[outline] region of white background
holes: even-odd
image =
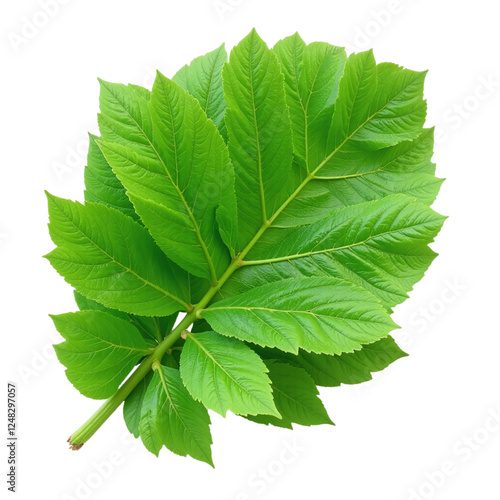
[[[304,0],[201,0],[197,1],[61,0],[50,18],[43,16],[39,0],[1,3],[1,99],[0,242],[2,309],[2,367],[4,379],[18,382],[19,442],[18,499],[56,499],[161,498],[221,500],[331,498],[345,500],[500,499],[500,409],[498,223],[500,82],[498,13],[493,0],[468,2],[425,0]],[[75,310],[71,290],[41,256],[53,248],[46,229],[47,215],[44,188],[61,197],[82,200],[87,130],[95,131],[98,102],[98,76],[110,81],[151,85],[156,67],[170,77],[181,65],[226,41],[228,49],[255,27],[269,45],[298,30],[307,42],[322,40],[357,51],[373,47],[378,61],[392,61],[416,70],[429,69],[425,93],[429,104],[428,125],[436,125],[441,130],[435,156],[438,175],[447,178],[434,208],[450,217],[432,248],[441,254],[394,318],[402,327],[395,336],[410,355],[364,385],[321,390],[323,400],[337,426],[299,427],[293,432],[256,425],[231,415],[225,420],[212,413],[215,468],[162,451],[158,460],[129,437],[119,410],[79,453],[67,450],[66,439],[101,403],[84,398],[68,383],[49,346],[58,338],[47,314]],[[6,470],[6,448],[1,446],[2,471]],[[43,26],[29,30],[25,25],[32,20]],[[288,446],[296,449],[296,454],[284,453]]]

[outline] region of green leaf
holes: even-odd
[[[158,456],[160,449],[164,445],[173,452],[182,456],[190,455],[194,458],[205,462],[213,466],[210,447],[212,443],[209,427],[210,419],[207,410],[199,403],[193,400],[182,383],[178,370],[163,366],[158,366],[142,400],[142,404],[139,431],[143,442],[147,449]]]
[[[171,79],[197,99],[208,118],[212,120],[221,133],[222,137],[226,137],[224,118],[226,108],[226,104],[223,92],[222,79],[222,69],[224,64],[227,60],[227,54],[223,43],[217,49],[195,59],[188,65],[183,66]]]
[[[209,408],[225,416],[228,409],[238,415],[258,414],[267,414],[279,417],[273,401],[269,378],[266,374],[268,370],[262,361],[250,348],[240,341],[223,337],[213,332],[189,334],[182,351],[180,362],[180,371],[182,379],[191,395]]]
[[[99,79],[100,85],[100,93],[99,100],[101,113],[97,116],[102,140],[132,148],[139,154],[146,156],[151,155],[151,148],[149,138],[152,134],[153,125],[149,108],[150,92],[145,89],[132,85],[127,86],[109,83]]]
[[[121,312],[117,310],[108,308],[99,303],[84,296],[75,291],[74,294],[76,302],[80,310],[97,310],[104,311],[130,322],[139,330],[149,346],[155,346],[157,342],[162,340],[172,329],[175,323],[177,317],[177,313],[166,317],[158,317],[138,316]]]
[[[307,166],[319,163],[322,159],[317,156],[319,144],[325,141],[334,106],[338,93],[340,80],[343,74],[346,58],[345,50],[326,43],[313,43],[307,46],[297,33],[277,43],[273,50],[277,55],[285,77],[287,103],[289,107],[293,133],[294,152],[305,160]]]
[[[228,107],[225,120],[229,137],[228,146],[236,177],[235,189],[238,202],[238,251],[244,247],[292,192],[290,183],[292,168],[292,149],[291,127],[285,98],[284,79],[276,56],[254,30],[231,51],[229,63],[224,66],[223,73],[224,91]]]
[[[374,343],[365,345],[358,351],[333,356],[329,355],[312,353],[302,350],[296,355],[269,348],[257,350],[258,354],[265,359],[277,359],[306,370],[313,379],[316,385],[330,387],[338,386],[342,384],[356,384],[371,380],[371,373],[383,370],[398,359],[408,355],[401,350],[392,337],[388,336]]]
[[[46,256],[54,268],[81,294],[110,308],[134,314],[166,316],[188,307],[189,297],[186,274],[173,263],[168,260],[154,242],[146,230],[131,218],[114,209],[101,204],[89,203],[84,205],[47,194],[48,198],[50,221],[49,227],[51,238],[58,247]]]
[[[377,64],[371,51],[346,56],[345,49],[321,42],[306,44],[297,34],[280,41],[270,50],[254,30],[232,50],[229,62],[223,45],[185,66],[170,80],[159,73],[152,89],[101,82],[99,138],[92,136],[85,176],[85,205],[49,196],[50,234],[57,247],[47,258],[74,288],[81,313],[103,315],[133,331],[144,347],[128,366],[140,365],[96,415],[70,436],[70,447],[78,449],[125,398],[124,415],[128,428],[156,455],[163,446],[211,463],[207,407],[225,415],[228,410],[258,422],[290,428],[293,422],[306,425],[330,423],[315,386],[362,382],[404,355],[389,334],[396,326],[389,316],[395,306],[403,302],[437,255],[430,247],[445,219],[430,208],[442,184],[432,162],[434,130],[424,127],[427,106],[422,94],[425,74],[388,63]],[[112,390],[97,374],[106,368],[105,363],[81,373],[77,382],[95,391]],[[125,375],[125,367],[115,367],[116,388]],[[81,349],[78,355],[90,363],[92,351]],[[173,329],[179,310],[186,314]],[[80,337],[73,336],[71,346],[80,346]]]
[[[236,208],[233,186],[233,173],[227,149],[213,122],[207,118],[196,99],[172,81],[158,73],[147,109],[142,113],[150,113],[149,117],[143,120],[148,126],[137,125],[136,129],[125,128],[127,142],[112,143],[107,139],[114,134],[103,134],[99,145],[111,167],[124,186],[137,212],[155,240],[169,258],[194,275],[216,281],[230,262],[230,253],[225,243],[232,249]],[[128,87],[106,83],[103,87],[103,93],[113,95],[117,103],[127,106],[133,93]],[[112,121],[125,120],[121,109],[100,107],[107,124]],[[218,232],[218,220],[224,228],[220,236]],[[124,129],[116,126],[117,134]]]
[[[312,224],[288,228],[270,228],[250,252],[246,264],[254,269],[238,277],[238,282],[228,284],[227,294],[232,295],[267,282],[281,280],[283,276],[335,276],[355,282],[380,298],[385,306],[390,309],[407,298],[407,293],[424,274],[436,255],[428,246],[440,230],[445,218],[426,206],[404,195],[392,195],[376,201],[359,204],[334,211],[330,216]]]
[[[289,364],[276,361],[266,361],[269,371],[269,376],[271,380],[274,400],[277,408],[282,417],[281,419],[271,416],[259,415],[255,417],[246,417],[258,423],[269,424],[281,427],[292,428],[292,423],[297,423],[306,426],[326,424],[333,424],[318,396],[319,393],[311,376],[303,369]]]
[[[421,135],[413,141],[405,141],[395,146],[374,151],[369,151],[352,147],[339,150],[330,163],[321,169],[321,178],[313,179],[276,219],[276,225],[290,227],[307,224],[328,216],[333,210],[369,201],[381,199],[391,194],[400,193],[410,196],[422,203],[429,205],[433,202],[443,181],[435,177],[435,166],[431,160],[433,153],[434,129],[424,129]]]
[[[106,312],[126,321],[130,321],[130,315],[121,311],[114,309],[108,308],[96,301],[88,298],[76,291],[74,291],[74,295],[75,301],[80,311],[87,310],[95,310],[99,311]]]
[[[301,278],[283,280],[279,282],[266,284],[227,299],[217,302],[201,313],[215,331],[224,335],[234,337],[263,346],[276,347],[284,351],[297,353],[299,348],[319,353],[338,354],[359,349],[364,344],[375,342],[397,327],[380,303],[375,297],[361,288],[349,282],[334,278]]]
[[[98,138],[89,133],[89,149],[87,161],[87,165],[85,168],[85,201],[102,203],[118,210],[138,221],[140,220],[127,196],[124,188],[113,172],[109,164],[103,155],[96,142]]]
[[[404,69],[394,64],[384,63],[376,65],[372,51],[354,54],[348,58],[340,85],[337,103],[331,124],[324,162],[328,163],[340,148],[351,142],[365,149],[378,149],[394,145],[402,141],[415,139],[421,132],[425,120],[426,104],[422,98],[424,81],[426,72],[416,72]]]
[[[137,439],[140,435],[139,427],[143,400],[153,375],[152,371],[142,379],[124,401],[123,412],[124,420],[129,431]]]
[[[116,390],[137,362],[149,352],[145,343],[138,330],[129,323],[110,314],[100,311],[82,311],[75,313],[68,313],[55,316],[51,316],[58,331],[65,338],[65,342],[54,346],[59,360],[67,369],[66,374],[70,382],[85,396],[96,399],[104,399],[110,397]]]

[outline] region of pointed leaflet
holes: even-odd
[[[222,69],[224,64],[227,60],[227,54],[223,43],[217,49],[195,59],[188,65],[183,66],[171,79],[197,99],[206,115],[211,119],[224,137],[226,134],[224,120],[226,105],[223,92],[222,79]]]
[[[167,316],[175,312],[188,308],[189,298],[186,273],[166,258],[145,229],[131,218],[114,209],[98,203],[88,203],[84,205],[48,195],[50,222],[49,227],[51,238],[58,247],[46,256],[54,268],[81,294],[110,308],[134,314],[151,316],[156,315]]]
[[[210,447],[212,443],[209,427],[210,419],[207,410],[199,403],[193,400],[181,381],[178,370],[164,366],[158,364],[144,396],[142,402],[139,430],[143,442],[147,449],[158,456],[159,452],[163,445],[176,454],[183,456],[189,455],[198,460],[204,461],[213,466]]]
[[[139,112],[130,105],[138,99],[131,87],[102,83],[101,114],[102,137],[99,144],[107,160],[126,189],[136,211],[158,244],[170,258],[194,275],[214,281],[222,274],[231,258],[222,238],[230,247],[235,236],[235,204],[232,169],[225,144],[212,121],[207,118],[196,99],[173,82],[158,73],[149,103],[143,98]],[[217,220],[223,228],[219,236]]]
[[[189,334],[182,351],[180,362],[180,371],[182,379],[191,395],[209,408],[225,416],[228,409],[238,415],[256,414],[266,414],[279,416],[274,404],[269,379],[266,374],[268,370],[261,360],[250,348],[240,341],[223,337],[213,332]]]
[[[129,323],[105,312],[97,311],[81,311],[76,313],[67,313],[52,317],[56,328],[66,341],[54,346],[59,360],[67,368],[66,374],[70,382],[85,396],[96,399],[106,399],[115,393],[121,383],[140,359],[149,353],[145,342],[136,328]]]
[[[291,127],[285,97],[284,80],[276,57],[254,30],[231,51],[230,62],[224,66],[223,73],[224,91],[228,107],[225,120],[229,138],[228,145],[236,176],[235,186],[238,203],[239,251],[248,243],[262,226],[281,205],[292,191],[290,184],[292,165],[292,150]]]
[[[84,172],[85,178],[85,201],[102,203],[112,207],[137,220],[140,220],[126,194],[124,187],[117,178],[98,146],[96,142],[97,138],[89,133],[89,150],[87,160],[87,165]]]
[[[285,78],[287,103],[290,108],[290,117],[292,122],[293,134],[294,152],[305,160],[307,167],[317,165],[321,159],[317,157],[318,144],[320,140],[324,143],[333,111],[333,107],[338,94],[340,80],[342,76],[346,60],[345,50],[326,43],[313,43],[307,46],[297,33],[278,42],[273,49],[277,55]]]
[[[422,98],[425,73],[403,69],[396,65],[387,63],[376,65],[372,51],[358,54],[352,54],[347,61],[344,73],[340,83],[339,93],[331,126],[329,139],[326,145],[325,163],[329,162],[336,151],[351,141],[361,148],[374,150],[393,145],[405,140],[412,140],[420,134],[426,116],[426,103]]]
[[[99,100],[101,113],[97,116],[102,139],[114,143],[133,148],[141,155],[154,157],[148,137],[152,135],[152,120],[149,108],[150,92],[140,87],[129,85],[114,84],[100,80],[100,93]]]
[[[301,368],[277,361],[266,361],[268,367],[273,391],[273,395],[276,406],[281,415],[282,419],[271,416],[260,415],[248,418],[258,423],[276,425],[282,427],[292,428],[292,423],[308,426],[312,425],[333,424],[318,396],[319,393],[313,380],[309,374]]]
[[[377,341],[397,327],[377,299],[365,290],[349,282],[333,278],[301,278],[283,280],[279,282],[266,284],[235,296],[215,303],[201,313],[215,331],[224,335],[234,337],[263,346],[276,347],[284,351],[297,353],[299,348],[319,353],[338,354],[359,349],[361,345]]]
[[[360,350],[335,356],[312,353],[302,350],[296,355],[280,351],[276,349],[262,348],[255,350],[263,359],[276,359],[301,368],[307,371],[317,385],[328,387],[338,386],[342,384],[356,384],[371,380],[371,373],[383,370],[398,359],[408,355],[401,350],[392,337],[388,336],[376,342],[362,346]]]

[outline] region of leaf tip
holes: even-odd
[[[260,42],[264,43],[263,39],[260,36],[257,31],[255,27],[253,27],[250,32],[246,38],[252,40],[256,39],[259,43]]]
[[[107,81],[103,79],[98,77],[97,79],[100,86],[102,87],[106,87],[111,82],[107,82]]]
[[[283,416],[279,412],[276,407],[277,406],[272,406],[274,407],[269,409],[271,410],[268,414],[273,416],[281,420],[283,419]]]
[[[400,354],[399,352],[400,359],[402,358],[409,357],[409,354],[406,352],[400,349]]]

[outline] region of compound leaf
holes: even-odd
[[[74,385],[92,398],[111,394],[137,362],[141,365],[116,394],[118,399],[127,394],[123,415],[130,432],[156,455],[164,445],[176,453],[211,463],[208,408],[225,416],[228,410],[254,421],[283,427],[331,423],[315,387],[360,383],[405,355],[388,334],[396,327],[390,316],[394,307],[403,302],[437,255],[430,247],[445,219],[430,208],[441,186],[433,164],[434,129],[425,129],[426,105],[422,92],[426,72],[412,71],[390,63],[377,63],[371,51],[346,56],[345,49],[321,42],[306,44],[297,33],[280,41],[271,50],[254,30],[231,50],[229,62],[223,45],[181,68],[171,80],[158,73],[152,91],[136,86],[101,82],[99,126],[100,138],[91,136],[85,179],[85,206],[49,195],[50,233],[57,248],[46,257],[72,287],[86,325],[77,332],[72,315],[57,317],[68,339],[56,349]],[[75,449],[85,442],[84,426],[69,441]],[[174,328],[178,311],[186,311],[186,317]],[[149,368],[153,368],[137,386],[132,387]]]

